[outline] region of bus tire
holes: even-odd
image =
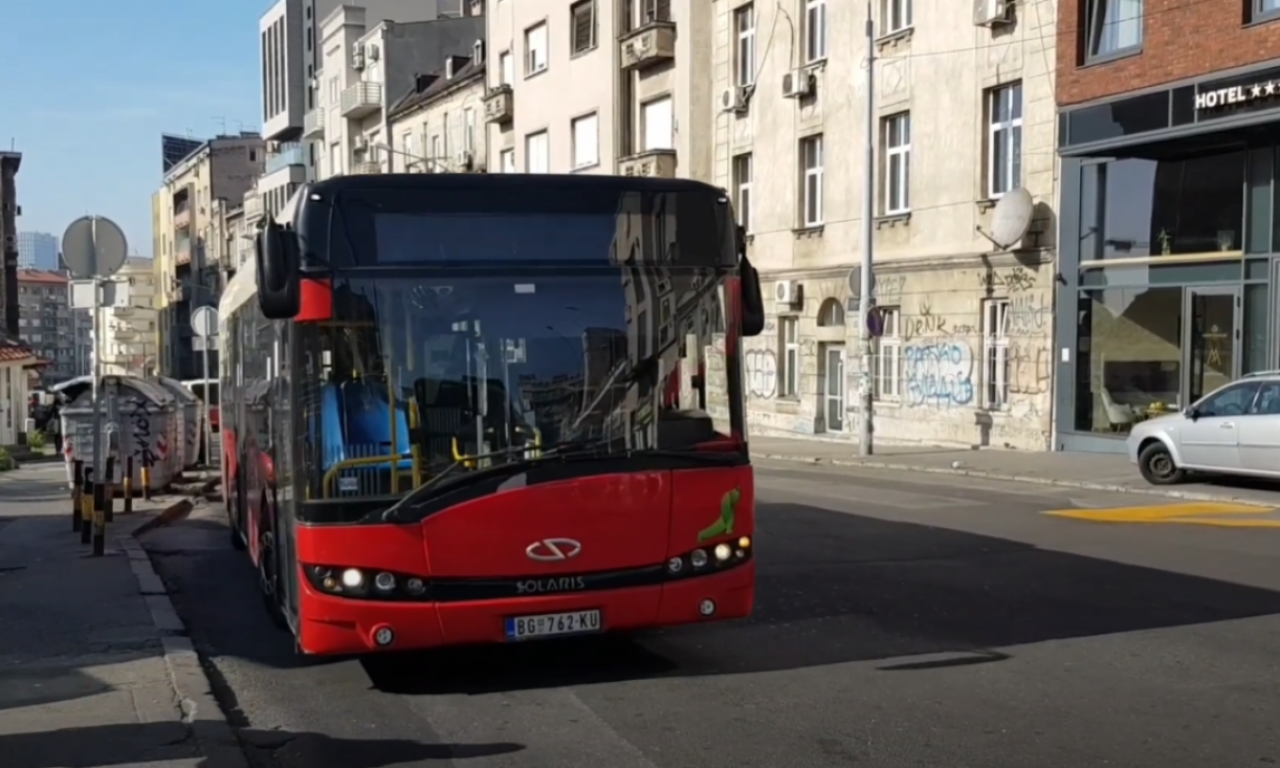
[[[280,595],[277,556],[274,544],[274,526],[264,519],[262,532],[259,539],[259,552],[258,567],[261,592],[264,606],[274,625],[278,628],[288,630],[289,626],[285,619],[280,599]],[[265,495],[261,502],[264,513],[268,510]]]
[[[230,542],[232,549],[243,552],[246,548],[244,518],[244,510],[242,486],[238,469],[232,480],[233,485],[229,493],[225,493],[228,519]]]

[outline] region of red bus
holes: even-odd
[[[259,234],[256,256],[232,278],[220,304],[223,472],[233,543],[251,554],[267,607],[305,654],[349,654],[516,641],[748,617],[754,601],[754,485],[746,438],[740,340],[764,328],[759,282],[723,191],[693,181],[593,176],[467,174],[344,176],[304,186]]]

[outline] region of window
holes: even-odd
[[[1142,46],[1144,17],[1143,0],[1087,0],[1087,24],[1086,59],[1105,57],[1138,49]]]
[[[406,169],[417,164],[418,160],[418,153],[414,143],[414,134],[410,131],[403,133],[401,141],[402,152],[401,153],[401,165]]]
[[[547,26],[545,22],[527,29],[525,33],[525,75],[530,76],[546,70],[548,65],[547,58]]]
[[[824,220],[823,201],[824,156],[823,137],[819,135],[801,139],[800,149],[803,172],[801,196],[802,214],[802,222],[805,227],[820,226]]]
[[[572,32],[571,49],[573,54],[578,54],[586,52],[596,47],[597,26],[595,0],[585,0],[570,7]]]
[[[546,131],[526,135],[525,144],[525,169],[527,173],[549,173],[549,148],[548,135]]]
[[[446,157],[441,136],[437,134],[431,137],[431,151],[429,159],[429,165],[428,172],[434,172],[438,168],[440,164],[446,162]]]
[[[1016,83],[993,89],[989,92],[988,107],[989,112],[988,155],[988,175],[987,194],[989,198],[994,199],[1021,185],[1021,160],[1023,109],[1022,102],[1022,83]]]
[[[505,149],[500,152],[499,159],[500,173],[516,173],[515,149]]]
[[[1010,303],[1007,299],[984,300],[983,317],[983,352],[985,388],[983,402],[983,406],[989,409],[999,409],[1005,407],[1009,400],[1009,352],[1008,323]]]
[[[748,234],[752,232],[751,202],[752,186],[752,156],[749,152],[734,157],[732,167],[733,201],[738,217],[738,222]]]
[[[782,370],[779,379],[780,385],[779,397],[799,397],[799,360],[798,319],[794,317],[780,317],[779,322],[779,331],[782,350]]]
[[[737,8],[734,13],[736,33],[735,82],[738,87],[747,87],[755,84],[756,56],[756,25],[753,5],[749,4]]]
[[[593,166],[599,164],[598,137],[598,118],[596,114],[592,114],[575,119],[572,123],[572,132],[574,168],[578,169]]]
[[[1210,395],[1195,405],[1196,411],[1201,418],[1212,417],[1226,417],[1246,415],[1252,407],[1260,386],[1259,382],[1247,382],[1230,386]]]
[[[891,35],[906,30],[912,26],[912,0],[884,0],[881,23],[880,36]]]
[[[1280,0],[1253,0],[1253,7],[1251,16],[1252,20],[1258,21],[1276,18],[1280,17]]]
[[[806,0],[804,22],[806,63],[812,63],[826,58],[827,29],[826,22],[826,0]]]
[[[882,333],[876,343],[877,347],[874,365],[874,392],[877,399],[884,400],[895,400],[901,397],[902,339],[900,335],[901,310],[896,307],[881,307]]]
[[[901,214],[910,211],[910,113],[902,113],[882,119],[883,139],[885,148],[883,174],[884,202],[884,214],[889,215]]]
[[[656,21],[672,21],[671,0],[640,0],[635,4],[639,11],[639,17],[636,22],[639,27]]]
[[[642,151],[670,149],[674,148],[674,128],[672,106],[672,101],[670,96],[646,103],[642,107],[643,144]]]
[[[1249,412],[1252,415],[1280,415],[1280,384],[1272,383],[1263,383],[1260,387],[1259,393]]]
[[[499,54],[499,66],[500,80],[499,85],[512,85],[514,81],[514,60],[510,51],[506,51]]]
[[[469,152],[474,152],[476,147],[476,137],[477,129],[475,108],[468,107],[464,111],[464,145],[463,149]]]

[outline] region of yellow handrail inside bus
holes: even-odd
[[[390,438],[393,449],[398,447],[398,413],[396,395],[390,374],[385,375],[388,394],[390,427]],[[391,491],[393,495],[399,493],[399,485],[400,475],[398,463],[392,467],[391,478]],[[389,370],[389,357],[386,362]]]
[[[412,481],[414,488],[420,487],[423,483],[421,460],[421,449],[417,440],[413,440],[411,447],[412,465]],[[416,400],[409,400],[409,420],[411,435],[417,434],[420,427],[420,417]]]
[[[325,474],[322,481],[322,491],[324,499],[332,496],[331,486],[341,470],[386,464],[391,464],[393,479],[398,473],[398,464],[405,459],[401,455],[386,455],[385,456],[365,457],[351,459],[335,462]]]

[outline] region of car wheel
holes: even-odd
[[[1185,478],[1186,472],[1177,466],[1168,448],[1161,442],[1152,442],[1140,451],[1138,464],[1140,471],[1145,480],[1154,485],[1172,485],[1180,482]]]

